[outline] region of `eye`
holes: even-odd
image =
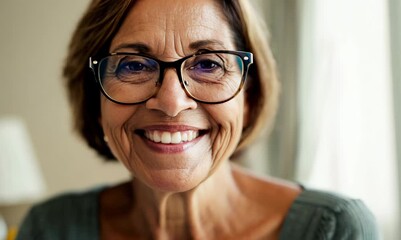
[[[156,67],[154,63],[153,65],[148,61],[124,61],[122,62],[121,62],[116,70],[116,73],[119,74],[123,73],[124,74],[138,74],[144,72],[150,71],[154,71]]]
[[[103,81],[107,79],[110,80],[117,80],[121,82],[126,82],[139,84],[152,80],[157,79],[159,72],[159,67],[158,62],[150,58],[145,57],[136,55],[115,55],[107,58],[108,61],[103,64],[106,70],[104,75],[102,75]]]
[[[206,73],[210,73],[224,70],[223,65],[216,61],[211,59],[198,59],[194,61],[193,61],[188,69],[189,71],[193,71]]]
[[[209,60],[204,60],[200,61],[194,66],[190,68],[193,69],[197,68],[201,70],[203,69],[206,70],[211,70],[219,67],[221,66],[217,63],[213,61]]]
[[[124,64],[123,67],[124,68],[131,71],[140,71],[145,69],[147,67],[143,64],[138,62],[131,62]]]

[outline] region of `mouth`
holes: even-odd
[[[194,130],[176,131],[172,131],[152,130],[138,130],[137,133],[151,142],[156,143],[176,145],[182,144],[194,141],[196,139],[204,135],[208,131],[204,130]]]

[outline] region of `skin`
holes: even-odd
[[[164,72],[163,83],[155,96],[142,104],[128,106],[116,104],[101,96],[101,123],[109,146],[113,153],[134,176],[132,181],[107,189],[102,193],[100,201],[101,239],[222,239],[226,238],[233,239],[277,239],[280,227],[288,209],[300,191],[298,187],[271,179],[260,179],[231,164],[229,158],[239,141],[247,116],[247,108],[243,91],[230,101],[215,105],[199,103],[188,97],[182,88],[175,70],[169,69]],[[164,61],[174,61],[203,49],[214,50],[235,50],[229,27],[216,3],[212,0],[140,0],[134,5],[111,44],[109,52],[144,52]],[[154,130],[170,132],[185,131],[199,131],[200,136],[189,142],[174,145],[150,142],[141,132]]]

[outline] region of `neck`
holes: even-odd
[[[187,239],[191,236],[196,236],[200,238],[217,234],[210,232],[218,226],[222,226],[218,229],[230,229],[224,226],[230,224],[226,219],[230,219],[227,215],[232,214],[233,205],[238,204],[232,199],[240,200],[239,193],[232,175],[231,168],[229,163],[222,163],[222,165],[204,182],[190,191],[177,193],[156,191],[134,179],[133,184],[133,189],[136,206],[134,212],[137,218],[135,219],[145,219],[145,225],[149,232],[156,233],[157,236],[152,237],[162,239],[166,238],[173,239]]]

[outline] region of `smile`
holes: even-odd
[[[169,144],[179,144],[192,141],[192,140],[196,139],[199,135],[199,131],[190,130],[188,131],[179,131],[175,132],[161,131],[145,131],[145,137],[149,140],[156,143]]]

